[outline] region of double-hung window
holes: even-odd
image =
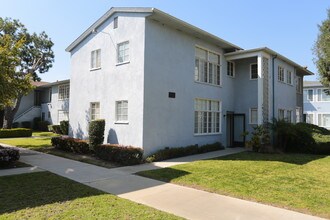
[[[119,122],[128,122],[128,102],[127,100],[123,100],[121,101],[116,101],[116,121]]]
[[[286,120],[291,123],[292,121],[292,110],[287,110]]]
[[[129,62],[129,41],[125,41],[127,42],[119,43],[117,46],[117,62],[118,64],[123,63]]]
[[[303,99],[304,97],[304,102],[308,102],[309,101],[313,102],[313,89],[306,89],[305,91],[304,89]]]
[[[326,89],[317,89],[317,100],[320,101],[330,101],[330,95],[328,94],[328,90]]]
[[[257,124],[258,122],[258,109],[256,108],[250,108],[250,124]]]
[[[278,66],[278,81],[280,82],[284,82],[284,68],[282,66]]]
[[[197,134],[213,134],[220,133],[221,129],[220,130],[221,116],[220,118],[221,112],[221,101],[202,99],[195,99],[195,124],[194,133]]]
[[[301,94],[302,92],[302,87],[303,89],[302,82],[302,78],[301,77],[297,77],[296,81],[297,79],[296,84],[296,92]]]
[[[100,103],[98,102],[94,102],[90,103],[90,119],[92,120],[96,120],[100,118]]]
[[[209,51],[207,50],[196,47],[195,52],[195,81],[200,82],[216,85],[220,85],[220,55]]]
[[[58,88],[59,92],[58,90],[58,100],[60,100],[69,99],[70,91],[70,85],[68,84],[64,85],[59,85]]]
[[[330,128],[330,114],[318,114],[318,126],[320,126]]]
[[[227,75],[233,77],[235,76],[235,66],[234,62],[227,62]]]
[[[306,123],[313,124],[314,124],[314,114],[306,114]]]
[[[101,68],[101,49],[97,49],[99,50],[95,50],[91,52],[91,62],[90,67],[93,71],[93,69],[97,69]]]
[[[292,72],[288,70],[287,69],[286,74],[287,82],[286,80],[287,84],[293,85],[292,84]]]
[[[257,79],[258,77],[258,67],[257,63],[254,63],[250,65],[250,79]]]

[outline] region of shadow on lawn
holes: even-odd
[[[209,159],[208,160],[220,160],[224,161],[227,160],[236,161],[234,160],[241,161],[274,161],[288,163],[299,165],[303,165],[313,161],[327,157],[327,155],[302,154],[284,153],[286,154],[268,154],[264,153],[246,152],[242,152],[244,153],[240,153],[221,157]]]
[[[40,172],[38,173],[26,174],[2,177],[0,179],[0,202],[0,214],[9,213],[27,208],[31,208],[54,203],[59,202],[63,202],[73,200],[79,198],[87,197],[106,194],[100,191],[75,182],[48,172]]]

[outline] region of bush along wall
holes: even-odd
[[[62,134],[62,132],[60,126],[61,125],[48,125],[48,130],[57,134]]]
[[[149,162],[161,161],[164,160],[174,158],[191,155],[196,154],[204,153],[224,149],[223,145],[219,142],[215,142],[217,143],[203,145],[199,147],[198,145],[194,145],[183,147],[177,147],[171,148],[167,147],[154,153],[146,158],[146,161]]]
[[[118,163],[124,165],[131,165],[140,164],[143,160],[143,150],[140,148],[136,148],[131,146],[127,146],[110,144],[107,144],[103,145],[98,145],[94,146],[94,150],[97,157],[104,160],[113,162]]]
[[[5,165],[12,162],[19,160],[20,156],[19,151],[18,149],[8,148],[0,146],[0,165]]]
[[[0,129],[0,138],[4,138],[21,137],[31,137],[32,135],[32,131],[31,129],[23,128],[16,128],[12,129]]]
[[[51,140],[52,146],[53,146],[58,149],[65,151],[76,153],[80,153],[85,154],[90,153],[89,146],[87,142],[83,140],[73,138],[69,137],[65,137],[61,136],[63,137],[53,137]]]
[[[99,120],[94,120],[89,123],[89,141],[90,149],[93,149],[98,145],[102,144],[104,140],[105,121],[106,120],[101,119]]]
[[[69,129],[69,121],[65,120],[63,121],[61,121],[60,124],[60,129],[62,134],[64,135],[68,135]]]

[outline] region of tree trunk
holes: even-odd
[[[3,126],[4,116],[4,110],[0,110],[0,128],[4,127]]]
[[[23,96],[19,96],[17,99],[14,107],[10,106],[6,106],[4,109],[4,113],[3,128],[6,129],[11,129],[12,127],[13,122],[15,114],[16,114],[20,105],[20,104],[22,97]]]

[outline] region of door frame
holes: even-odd
[[[228,141],[227,146],[230,147],[244,147],[245,145],[246,138],[247,137],[243,136],[243,142],[237,141],[235,141],[235,116],[243,117],[243,133],[246,129],[246,115],[243,113],[236,113],[228,111],[226,117],[227,115],[227,143]]]

